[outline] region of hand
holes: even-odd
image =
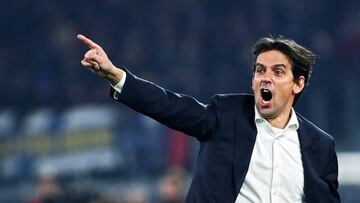
[[[85,58],[81,60],[81,64],[89,69],[94,73],[106,79],[111,83],[114,85],[118,83],[121,79],[123,71],[115,67],[110,60],[105,52],[99,45],[95,43],[91,40],[80,34],[78,34],[77,37],[84,44],[88,46],[90,50],[85,53],[84,57]]]

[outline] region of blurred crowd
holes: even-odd
[[[298,111],[335,137],[338,151],[360,150],[360,107],[360,68],[360,2],[355,0],[340,1],[334,0],[279,0],[275,1],[263,0],[246,1],[184,0],[167,1],[125,0],[80,1],[12,0],[1,5],[0,60],[0,137],[2,145],[0,152],[0,202],[8,199],[10,194],[24,194],[13,197],[28,200],[32,203],[57,202],[82,202],[78,200],[71,200],[72,196],[80,197],[83,192],[70,194],[67,188],[82,188],[86,185],[97,185],[85,193],[83,202],[110,202],[114,200],[129,202],[159,202],[176,203],[182,201],[196,157],[197,146],[192,140],[153,122],[112,101],[109,96],[109,85],[80,66],[80,61],[87,48],[76,40],[76,33],[82,33],[100,44],[117,66],[124,65],[133,73],[175,91],[191,95],[205,103],[216,93],[251,92],[252,59],[251,47],[261,36],[280,35],[291,38],[315,52],[318,57],[309,86],[296,107]],[[91,150],[94,146],[102,151],[109,162],[94,161],[99,165],[85,163],[80,171],[72,171],[71,166],[84,160],[92,160]],[[67,162],[71,169],[66,169],[54,160],[64,160],[66,155],[74,162]],[[76,160],[71,153],[83,153]],[[71,171],[61,178],[64,173],[60,169]],[[49,169],[49,165],[56,165],[55,169]],[[99,192],[87,193],[97,188]],[[56,196],[61,200],[50,200]]]
[[[252,57],[251,46],[259,38],[269,34],[286,36],[295,40],[311,49],[319,56],[311,82],[311,86],[298,108],[322,126],[340,139],[351,135],[358,119],[354,118],[354,110],[359,111],[356,105],[359,101],[359,65],[360,39],[360,6],[358,1],[310,1],[280,0],[276,1],[258,0],[246,2],[232,1],[225,2],[192,0],[178,1],[122,1],[108,0],[91,2],[66,0],[58,2],[14,0],[2,6],[2,15],[7,17],[0,20],[6,30],[1,32],[0,89],[3,98],[0,102],[1,107],[13,109],[20,116],[30,109],[46,106],[60,110],[69,106],[87,103],[97,103],[110,102],[107,96],[108,85],[81,67],[80,61],[86,49],[76,39],[76,33],[83,33],[102,45],[116,65],[124,65],[136,74],[160,84],[172,90],[192,95],[206,103],[213,94],[228,92],[250,91]]]
[[[115,192],[106,194],[98,188],[100,184],[98,182],[96,187],[88,187],[95,184],[92,182],[79,181],[70,183],[67,181],[47,177],[39,179],[36,186],[36,197],[28,201],[28,203],[144,203],[148,202],[167,203],[183,203],[184,201],[185,187],[184,186],[188,184],[186,175],[182,169],[178,168],[172,168],[156,180],[149,184],[145,184],[142,182],[129,182],[125,185],[120,186],[117,184],[116,186],[112,185],[112,187],[119,189]]]

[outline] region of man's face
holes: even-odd
[[[276,50],[269,50],[271,51],[266,51],[258,55],[255,64],[255,70],[252,83],[252,88],[254,92],[255,100],[255,104],[260,114],[266,119],[275,119],[280,116],[288,118],[294,100],[295,94],[300,93],[304,86],[304,78],[302,75],[299,81],[295,82],[291,67],[291,63],[288,57],[281,52]]]

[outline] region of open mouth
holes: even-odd
[[[272,92],[270,90],[266,89],[261,89],[261,95],[264,101],[267,102],[271,100],[272,98]]]

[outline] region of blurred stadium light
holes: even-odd
[[[360,152],[342,152],[338,153],[339,174],[339,182],[343,185],[359,185],[360,187]]]

